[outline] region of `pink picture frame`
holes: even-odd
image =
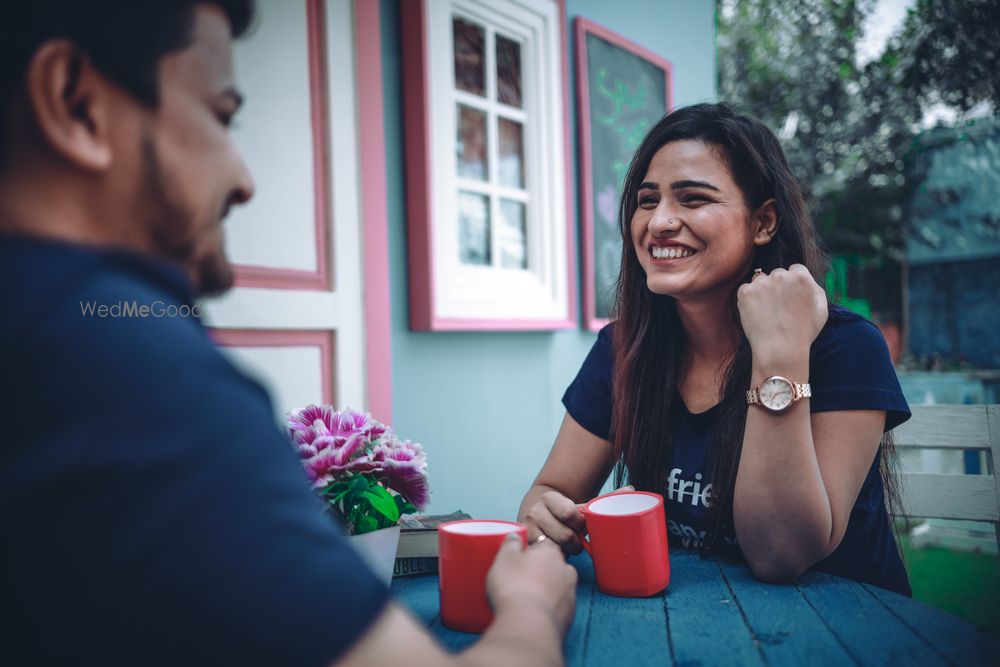
[[[594,36],[638,59],[649,63],[662,71],[664,79],[664,113],[673,108],[673,65],[665,58],[611,30],[583,17],[577,17],[574,21],[574,29],[576,60],[576,78],[578,105],[578,136],[580,181],[579,194],[580,225],[584,326],[591,331],[598,331],[610,321],[609,317],[601,315],[598,311],[599,290],[597,284],[595,226],[597,222],[595,207],[595,180],[593,134],[594,129],[591,108],[592,96],[590,88],[590,64],[588,60],[588,36]],[[613,209],[616,213],[621,183],[617,183],[617,187],[613,193]]]
[[[409,280],[409,324],[413,331],[538,331],[576,328],[578,320],[576,286],[574,219],[571,170],[567,169],[565,187],[567,263],[567,315],[557,319],[477,319],[440,316],[436,310],[435,295],[439,277],[435,275],[433,254],[434,210],[431,159],[432,152],[430,122],[429,46],[426,34],[426,17],[429,0],[409,0],[401,3],[405,151]],[[564,154],[565,164],[572,164],[569,122],[569,100],[566,15],[565,0],[551,0],[558,8],[560,26]]]

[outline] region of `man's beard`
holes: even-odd
[[[140,210],[147,211],[146,220],[151,242],[158,255],[181,266],[191,278],[195,292],[200,296],[211,296],[223,293],[230,289],[234,282],[234,272],[223,251],[214,247],[200,247],[198,232],[202,228],[195,213],[186,209],[171,180],[163,168],[153,141],[149,133],[144,133],[141,147],[143,172],[142,177]],[[220,220],[212,223],[221,225],[222,210]]]

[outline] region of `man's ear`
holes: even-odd
[[[760,246],[770,243],[777,231],[778,227],[778,219],[774,198],[768,200],[752,214],[752,222],[754,233],[753,244]]]
[[[32,56],[26,72],[26,91],[28,104],[39,133],[48,146],[65,159],[83,169],[100,172],[108,169],[112,162],[109,109],[111,91],[106,79],[96,71],[89,59],[68,40],[52,40],[43,44]]]

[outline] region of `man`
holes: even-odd
[[[560,643],[572,617],[575,572],[550,545],[522,548],[510,540],[501,549],[487,583],[497,619],[474,649],[449,657],[368,572],[312,496],[295,456],[272,420],[270,402],[260,387],[236,371],[213,347],[191,309],[195,295],[224,291],[233,281],[223,250],[222,219],[230,207],[251,199],[254,183],[225,129],[241,103],[232,72],[231,39],[245,30],[252,14],[247,0],[133,2],[129,0],[33,0],[0,8],[0,531],[0,664],[163,665],[400,665],[443,664],[522,665],[562,663]]]

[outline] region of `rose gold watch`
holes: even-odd
[[[807,383],[795,383],[783,377],[775,375],[767,378],[762,381],[759,387],[748,390],[746,394],[747,405],[759,405],[772,412],[781,412],[785,410],[798,400],[811,397],[811,386]]]

